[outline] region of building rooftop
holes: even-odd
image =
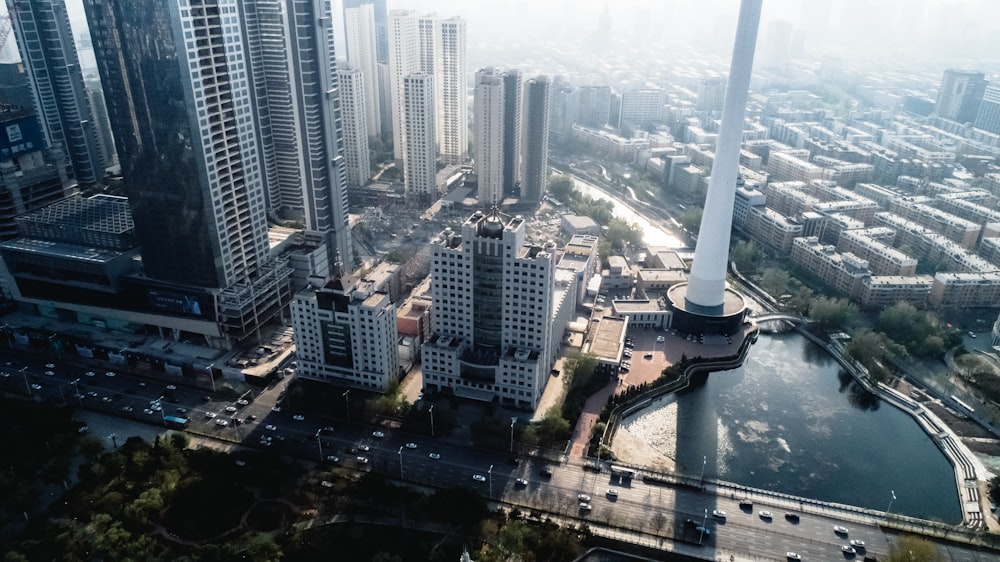
[[[589,336],[589,350],[585,347],[584,351],[607,360],[617,361],[627,327],[627,319],[612,316],[606,316],[592,324]]]

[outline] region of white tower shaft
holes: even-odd
[[[724,300],[729,244],[743,126],[761,10],[762,0],[742,0],[737,27],[715,156],[686,297],[689,303],[712,309],[721,308]]]

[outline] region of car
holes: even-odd
[[[268,446],[268,447],[272,445],[272,442],[269,440],[263,440],[259,443],[264,446]]]
[[[790,521],[791,522],[797,522],[801,519],[800,518],[799,514],[791,512],[787,512],[784,516],[786,520]]]
[[[265,425],[265,430],[272,431],[276,431],[277,429],[275,425],[267,424],[269,425]]]
[[[171,384],[164,387],[168,390],[176,390],[177,388],[175,385]]]
[[[356,460],[359,464],[367,464],[369,463],[369,459],[367,457],[363,456],[358,456],[357,455]]]
[[[972,338],[977,338],[977,336],[974,332],[970,331],[969,330],[968,335]]]
[[[115,377],[116,375],[116,373],[111,371],[109,371],[105,373],[106,378],[107,377]]]
[[[220,418],[219,418],[215,420],[215,425],[223,427],[228,426],[228,421],[224,419]]]
[[[705,527],[701,526],[696,526],[695,529],[696,532],[702,533],[706,535],[710,535],[711,534],[711,530]]]
[[[129,406],[123,406],[122,409],[123,412],[131,412],[135,409],[133,407]]]
[[[372,434],[373,437],[378,438],[384,438],[385,436],[385,434],[381,431],[373,431]]]
[[[408,449],[417,449],[418,447],[417,443],[409,442],[405,444],[405,447]]]
[[[551,469],[547,468],[544,468],[540,470],[539,474],[544,477],[548,477],[547,478],[551,477],[553,473],[552,473]]]
[[[99,394],[95,391],[88,391],[86,394],[91,397],[97,397],[98,395]]]
[[[438,453],[432,452],[428,454],[428,457],[433,460],[439,460],[442,456]]]
[[[217,414],[213,412],[206,412],[205,415],[206,418],[212,419],[217,417]]]
[[[245,418],[249,421],[255,421],[257,418],[257,416],[255,415],[250,415]]]
[[[357,447],[359,450],[367,452],[371,450],[371,447],[365,444],[362,444]]]
[[[273,407],[272,408],[272,412],[280,413],[282,410],[283,409],[279,406],[275,406]]]
[[[753,502],[748,499],[744,499],[739,502],[739,507],[741,508],[745,508],[752,509],[753,507]]]
[[[523,487],[528,485],[528,481],[527,480],[522,478],[518,478],[515,482],[517,486],[521,486]]]
[[[726,512],[721,510],[712,510],[712,515],[717,518],[721,519],[725,519],[726,517]]]
[[[764,510],[760,510],[759,513],[760,518],[768,520],[772,519],[773,515],[770,511]]]
[[[174,410],[178,413],[179,413],[183,414],[188,412],[187,408],[181,407],[179,407]]]
[[[654,356],[653,355],[652,353],[647,353],[643,355],[643,359],[646,360],[652,360]]]
[[[865,542],[862,540],[855,539],[850,541],[850,545],[857,548],[865,548]]]
[[[591,511],[593,506],[589,503],[584,502],[579,504],[579,510],[582,511]]]
[[[150,408],[155,411],[160,411],[162,410],[162,406],[158,403],[157,403],[150,405]]]
[[[236,408],[232,406],[229,406],[225,408],[225,411],[229,413],[234,413],[238,410]]]
[[[801,556],[798,553],[791,551],[787,552],[786,553],[786,558],[790,560],[801,560]]]
[[[55,364],[49,363],[48,363],[44,366],[48,369],[53,369],[55,368]]]
[[[834,526],[833,530],[834,530],[835,534],[838,534],[847,535],[849,531],[846,527],[837,525],[839,526]]]
[[[591,497],[589,495],[581,493],[582,494],[578,494],[578,501],[583,502],[589,502],[591,501]]]
[[[656,342],[659,343],[661,343],[665,342],[665,337],[663,336],[657,336],[656,338]]]
[[[297,414],[292,416],[292,419],[296,421],[304,421],[305,419],[305,417],[304,416],[300,414]]]
[[[43,373],[47,376],[54,376],[55,374],[55,372],[50,370],[48,370]]]
[[[237,404],[241,406],[245,406],[249,404],[249,401],[245,399],[239,399],[238,401],[237,399]]]
[[[608,489],[606,492],[606,496],[610,499],[615,499],[617,498],[619,494],[617,490],[613,489]]]
[[[148,408],[147,408],[143,410],[143,413],[147,415],[153,415],[155,412],[152,410]]]
[[[630,372],[630,368],[625,366],[622,366],[619,370],[620,373],[627,374]]]
[[[330,455],[326,457],[326,461],[333,463],[338,463],[339,461],[339,457],[332,455]]]
[[[34,390],[38,390],[42,389],[42,386],[38,384],[31,384],[30,387]]]
[[[480,482],[484,482],[488,479],[486,477],[480,474],[474,474],[472,477],[475,481]]]
[[[96,375],[96,373],[92,371],[88,371],[83,374],[87,377],[95,377]]]
[[[109,396],[103,396],[101,399],[102,402],[106,403],[110,403],[112,400],[113,399]]]
[[[849,545],[845,545],[841,547],[842,552],[846,554],[851,555],[856,554],[856,552],[855,548]]]

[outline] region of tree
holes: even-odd
[[[734,262],[736,267],[739,272],[745,275],[754,274],[763,261],[764,255],[762,250],[752,241],[740,241],[731,249],[730,256],[730,260]]]
[[[678,219],[684,229],[692,234],[697,234],[702,220],[703,208],[698,206],[688,206],[681,214]]]
[[[801,286],[784,305],[784,310],[790,313],[804,315],[808,314],[814,298],[814,293],[811,288]]]
[[[783,269],[773,268],[767,268],[763,274],[760,283],[761,288],[771,295],[777,297],[785,293],[790,279],[789,273]]]
[[[570,423],[562,415],[558,406],[553,406],[547,411],[542,420],[538,423],[537,433],[540,440],[543,445],[550,445],[560,443],[568,439],[571,433]]]
[[[574,201],[579,197],[579,193],[575,188],[573,178],[567,175],[557,175],[550,178],[548,186],[548,191],[550,195],[561,202],[568,204]]]
[[[926,539],[912,535],[900,535],[892,547],[888,558],[888,562],[942,562],[946,559],[939,551],[937,546]]]
[[[857,307],[847,299],[839,298],[835,298],[819,297],[812,302],[809,311],[809,319],[827,329],[842,327],[847,327],[855,321],[858,313]]]
[[[611,250],[617,252],[624,251],[627,245],[635,247],[641,245],[642,241],[642,232],[640,227],[636,224],[631,224],[620,218],[612,218],[608,224],[608,228],[604,235],[607,239]]]

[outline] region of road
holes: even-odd
[[[513,457],[501,451],[479,449],[438,439],[385,429],[311,413],[289,411],[278,403],[288,378],[261,393],[248,396],[248,405],[236,404],[233,398],[184,387],[116,373],[113,377],[97,371],[91,377],[77,368],[29,359],[0,365],[0,390],[24,395],[32,383],[41,387],[31,394],[57,402],[64,400],[97,412],[163,426],[163,415],[187,416],[193,433],[323,463],[328,456],[336,456],[343,466],[382,474],[416,484],[444,488],[458,485],[468,487],[491,499],[530,512],[550,514],[608,528],[629,530],[685,543],[700,556],[715,559],[732,552],[778,560],[789,550],[801,554],[804,560],[861,560],[864,555],[845,555],[840,550],[851,538],[866,541],[867,552],[884,556],[889,550],[888,538],[870,518],[835,510],[816,514],[814,505],[802,511],[793,499],[753,497],[754,509],[740,509],[741,496],[723,487],[707,486],[707,490],[647,482],[640,478],[623,478],[579,464],[551,463],[528,457]],[[995,559],[995,554],[950,545],[944,550],[950,560],[975,562]],[[590,495],[591,512],[580,511],[578,494]],[[849,528],[849,535],[836,535],[832,529],[838,525]],[[142,413],[158,400],[163,412]],[[703,535],[694,529],[704,522],[710,533]],[[773,519],[760,518],[759,510],[771,510]],[[795,523],[785,518],[786,512],[801,515]],[[716,509],[726,512],[725,519],[710,515]],[[225,428],[214,423],[220,417],[230,422]],[[616,498],[607,494],[609,488],[618,491]],[[262,443],[261,436],[269,437],[270,445]],[[474,480],[473,475],[483,475],[483,481]],[[527,480],[527,485],[518,485],[517,479]],[[244,423],[231,423],[235,417]]]

